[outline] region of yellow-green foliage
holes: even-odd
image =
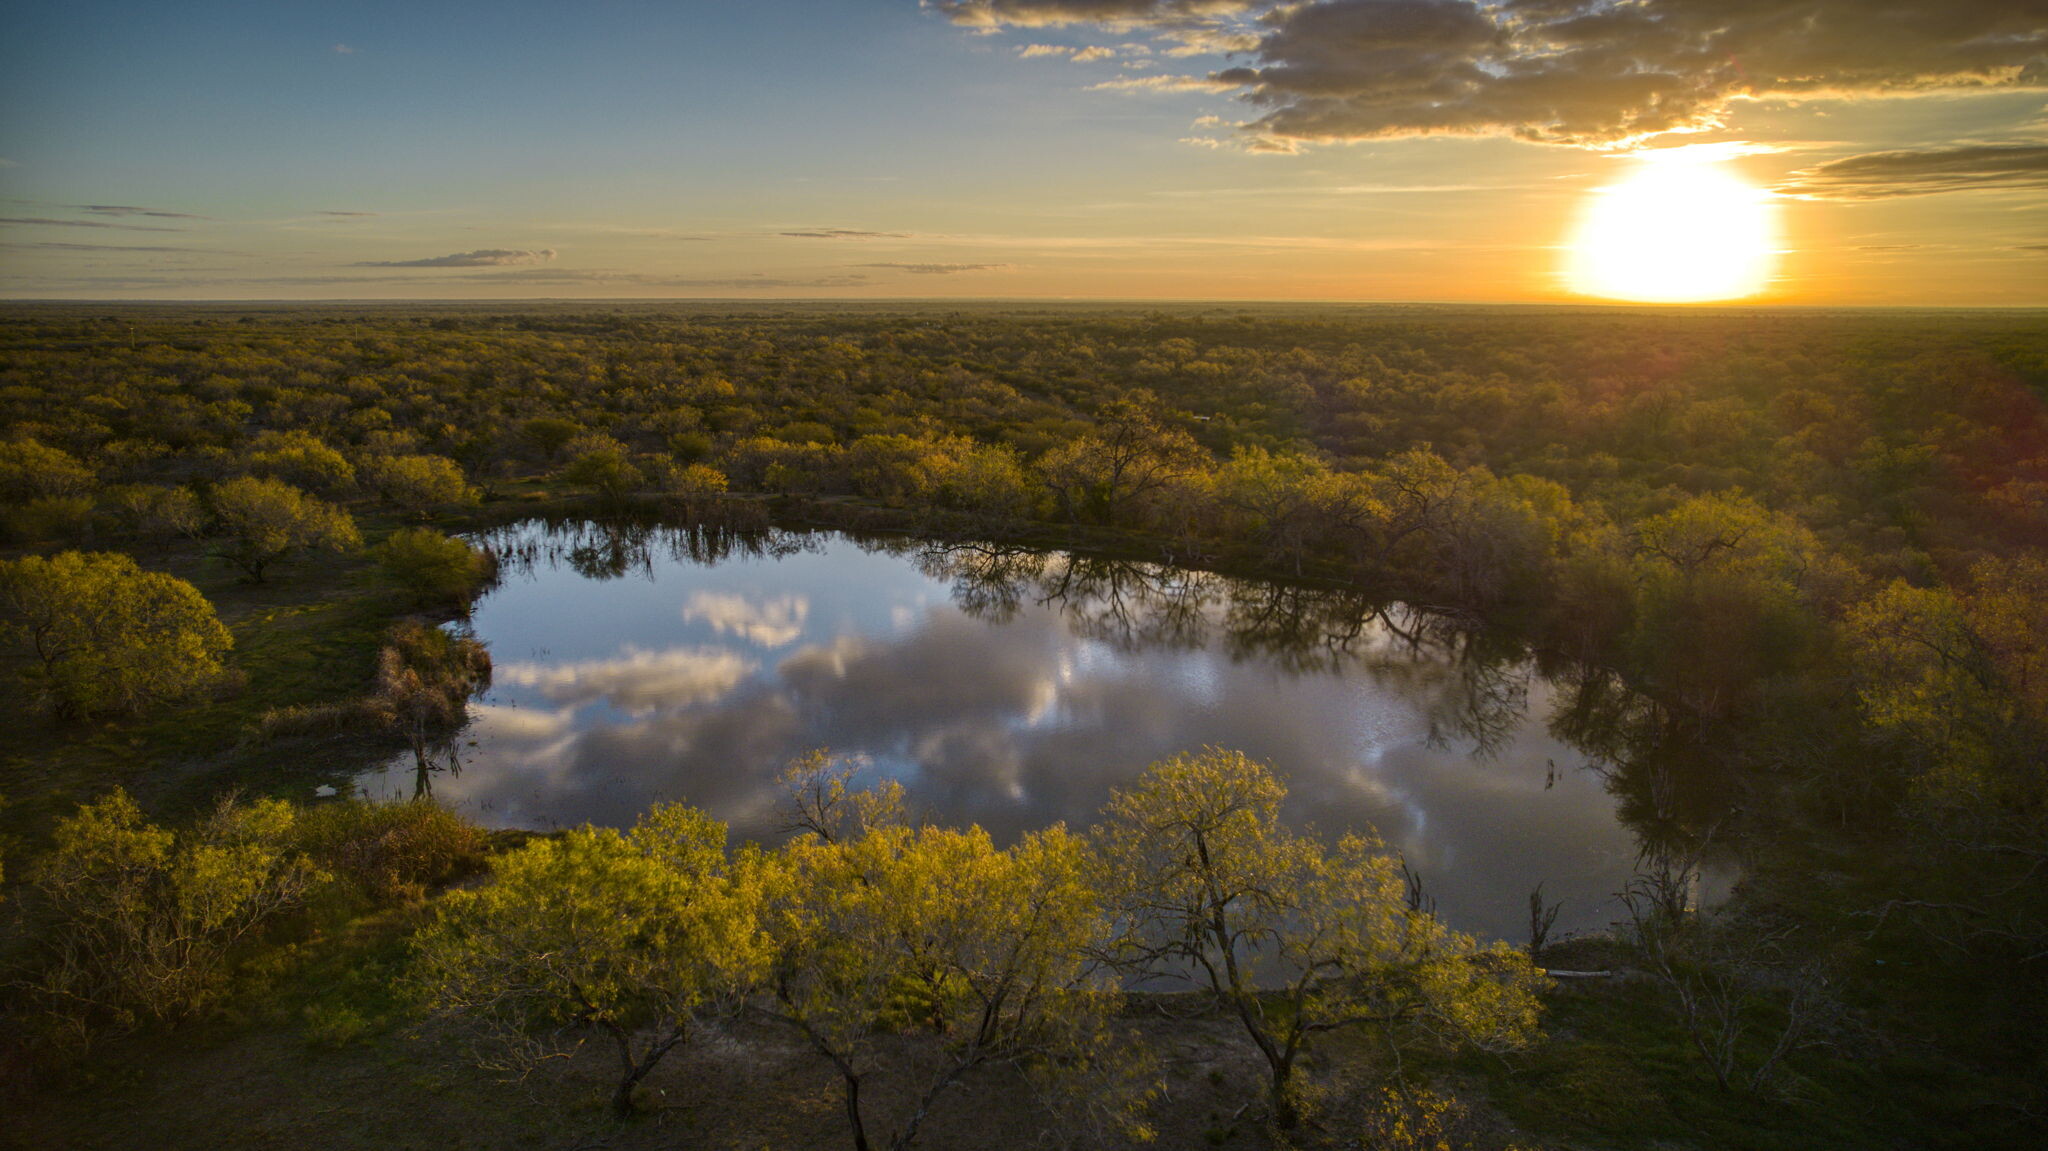
[[[1115,986],[1087,958],[1106,939],[1097,899],[1087,874],[1085,842],[1058,826],[1033,834],[1008,851],[996,849],[985,831],[880,824],[838,840],[814,834],[794,841],[782,853],[788,878],[775,889],[771,922],[778,945],[771,1010],[798,1028],[840,1071],[858,1144],[866,1137],[858,1084],[878,1068],[882,1036],[896,1031],[927,1034],[944,1051],[932,1079],[914,1088],[925,1097],[991,1059],[1034,1054],[1080,1068],[1103,1056],[1103,1024],[1118,1000]],[[908,1146],[924,1113],[919,1110],[893,1135],[892,1146]]]
[[[482,865],[486,842],[484,832],[472,822],[432,802],[380,803],[351,800],[316,805],[300,814],[294,840],[321,867],[375,901],[416,900],[433,888]]]
[[[1358,1121],[1358,1145],[1369,1151],[1464,1151],[1474,1145],[1470,1128],[1474,1126],[1469,1110],[1457,1098],[1419,1086],[1396,1084],[1383,1087],[1372,1097]]]
[[[420,515],[437,504],[475,504],[480,497],[479,490],[468,484],[460,465],[447,457],[432,455],[371,456],[362,463],[363,481],[385,501],[405,511]]]
[[[252,474],[278,479],[300,487],[334,495],[344,494],[354,487],[357,471],[342,454],[317,437],[301,431],[265,431],[254,440],[244,454],[246,465]]]
[[[215,551],[245,572],[253,580],[260,581],[266,568],[302,550],[323,550],[345,554],[361,547],[361,538],[349,514],[276,480],[242,477],[215,486],[210,497],[213,515],[224,541]]]
[[[191,829],[175,833],[148,822],[129,795],[118,789],[57,825],[54,849],[35,863],[28,878],[38,953],[27,991],[44,1018],[81,1043],[99,1026],[123,1027],[189,1017],[227,989],[235,947],[280,913],[297,905],[323,874],[292,844],[295,814],[289,805],[272,799],[243,803],[229,797]]]
[[[93,471],[67,452],[32,439],[19,439],[0,442],[0,503],[26,503],[35,499],[85,496],[92,491],[95,481]]]
[[[452,602],[465,603],[490,578],[490,560],[467,542],[426,527],[405,528],[395,532],[375,549],[375,556],[383,572],[417,601],[423,603]]]
[[[773,950],[760,918],[764,894],[777,872],[752,851],[728,858],[724,825],[692,809],[671,805],[657,808],[629,833],[587,826],[531,844],[494,862],[492,883],[449,894],[415,942],[414,983],[427,1011],[477,1029],[504,1066],[525,1067],[555,1052],[580,1028],[597,1028],[616,1039],[623,1060],[619,1107],[628,1107],[632,1085],[682,1037],[697,1014],[743,993],[767,969]]]
[[[1241,1021],[1271,1067],[1274,1113],[1284,1127],[1297,1115],[1293,1075],[1298,1055],[1318,1034],[1344,1025],[1367,1024],[1439,1036],[1455,1044],[1501,1051],[1525,1045],[1537,1034],[1539,974],[1521,954],[1501,946],[1486,949],[1409,904],[1399,862],[1374,838],[1350,834],[1333,845],[1283,826],[1278,813],[1287,789],[1268,769],[1240,752],[1213,749],[1152,764],[1133,788],[1114,792],[1096,836],[1100,886],[1119,923],[1118,952],[1133,971],[1188,965],[1201,972],[1214,996]]]
[[[65,552],[49,558],[32,556],[0,563],[0,606],[10,618],[5,630],[35,657],[30,670],[34,689],[59,708],[77,714],[135,710],[202,692],[219,680],[233,639],[203,595],[190,584],[169,574],[143,571],[124,554]]]

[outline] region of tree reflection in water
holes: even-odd
[[[1008,546],[703,526],[684,528],[566,520],[518,525],[476,537],[499,562],[503,584],[476,607],[477,632],[499,649],[498,687],[472,704],[460,779],[440,770],[440,795],[496,823],[529,827],[585,821],[627,826],[653,801],[685,798],[729,820],[739,836],[773,837],[774,776],[787,761],[821,745],[864,757],[874,776],[899,779],[938,822],[982,825],[1001,841],[1059,820],[1085,827],[1107,796],[1149,761],[1210,742],[1242,749],[1290,775],[1294,816],[1333,830],[1374,825],[1478,931],[1518,932],[1534,882],[1568,901],[1565,930],[1603,925],[1616,914],[1596,907],[1624,885],[1638,851],[1696,845],[1724,810],[1696,729],[1596,670],[1540,661],[1510,634],[1347,589],[1241,579],[1193,569]],[[413,780],[410,757],[363,783],[388,795]]]

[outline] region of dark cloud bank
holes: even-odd
[[[1245,129],[1268,140],[1337,141],[1424,135],[1507,135],[1540,142],[1587,146],[1620,144],[1665,132],[1713,127],[1742,99],[1891,95],[1917,92],[2048,88],[2048,9],[2018,0],[1586,0],[1336,0],[1285,4],[1267,0],[936,0],[933,6],[961,25],[984,29],[1084,25],[1150,30],[1184,45],[1242,44],[1241,62],[1208,77],[1234,87],[1261,113]]]

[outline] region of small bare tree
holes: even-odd
[[[1638,952],[1649,973],[1668,993],[1685,1033],[1723,1091],[1766,1092],[1791,1051],[1828,1043],[1827,1034],[1839,1012],[1823,965],[1798,958],[1791,945],[1796,930],[1754,918],[1700,913],[1691,902],[1697,863],[1638,876],[1620,896],[1631,917]]]

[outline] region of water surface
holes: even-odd
[[[654,801],[687,800],[730,822],[736,838],[777,839],[777,774],[788,761],[818,746],[861,759],[865,774],[901,780],[915,808],[943,823],[983,825],[1001,842],[1056,821],[1085,827],[1109,795],[1157,758],[1207,745],[1240,749],[1275,766],[1290,785],[1286,816],[1333,833],[1370,827],[1402,851],[1453,926],[1513,940],[1525,939],[1530,887],[1565,901],[1560,930],[1605,927],[1637,857],[1638,841],[1588,757],[1552,733],[1557,715],[1584,708],[1583,686],[1550,682],[1523,655],[1433,617],[1344,595],[1163,567],[997,548],[937,547],[824,533],[775,533],[743,538],[677,530],[532,523],[480,537],[504,557],[502,583],[476,605],[471,625],[495,658],[495,679],[455,747],[460,771],[431,779],[436,796],[495,826],[628,825]],[[411,794],[416,777],[409,754],[357,780],[369,795]]]

